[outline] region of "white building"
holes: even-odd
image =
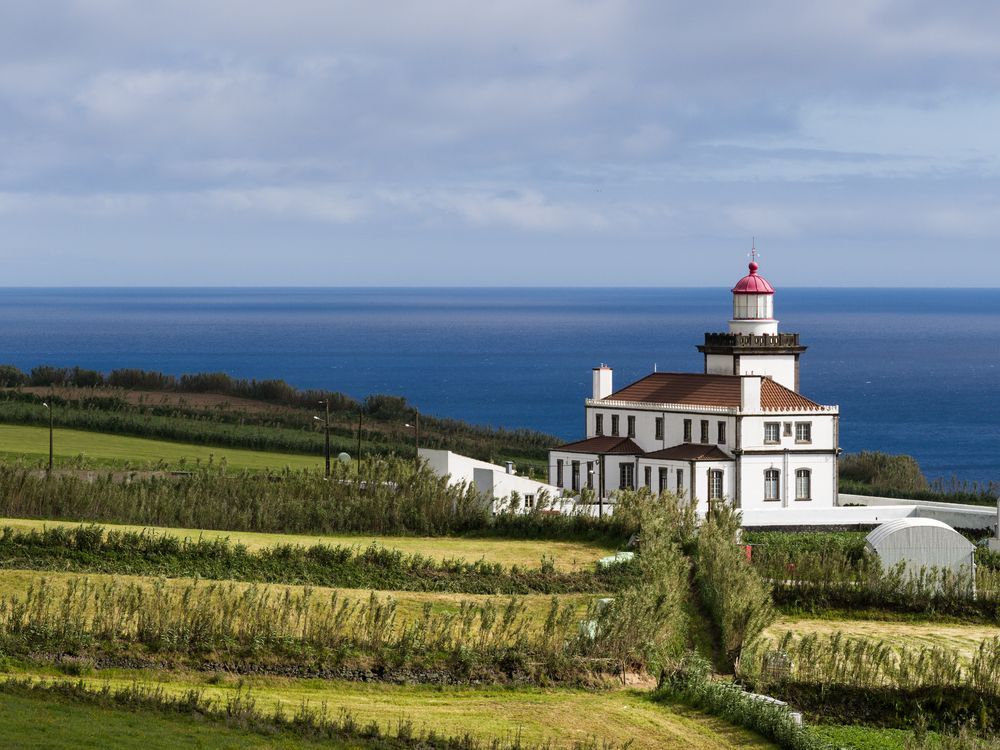
[[[585,401],[586,439],[550,451],[550,483],[574,495],[589,487],[599,499],[612,499],[616,490],[644,486],[656,491],[668,490],[696,502],[699,513],[705,513],[712,502],[724,499],[745,510],[830,508],[837,505],[838,407],[818,404],[799,394],[799,357],[805,350],[797,333],[780,333],[774,316],[774,288],[758,274],[757,262],[750,262],[750,273],[733,287],[733,316],[725,333],[707,333],[699,350],[704,356],[703,373],[654,373],[617,391],[612,386],[612,370],[604,365],[593,370],[593,396]]]
[[[512,493],[516,492],[520,499],[518,510],[522,512],[530,511],[539,503],[545,502],[545,507],[557,511],[565,510],[561,489],[517,474],[512,463],[502,466],[457,454],[450,451],[421,448],[418,455],[437,475],[449,477],[449,484],[464,483],[475,487],[492,512],[497,513],[507,509]]]

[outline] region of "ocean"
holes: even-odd
[[[534,428],[570,440],[583,437],[583,401],[591,391],[591,368],[603,362],[613,366],[616,388],[653,371],[701,371],[701,357],[695,348],[707,331],[724,331],[732,308],[729,290],[716,288],[434,289],[425,288],[237,289],[179,288],[0,289],[0,360],[27,370],[41,363],[107,370],[130,366],[173,373],[220,370],[242,378],[282,378],[296,386],[339,390],[359,398],[371,393],[403,394],[424,413],[511,428]],[[928,476],[977,481],[1000,480],[1000,289],[784,289],[776,294],[775,309],[782,331],[798,332],[809,349],[801,358],[801,391],[820,403],[841,405],[841,447],[850,452],[868,449],[914,455]]]

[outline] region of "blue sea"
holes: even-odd
[[[590,394],[590,368],[604,361],[612,365],[618,388],[652,371],[700,371],[703,362],[695,347],[707,331],[725,331],[731,305],[728,289],[579,288],[575,289],[361,289],[215,289],[197,288],[23,289],[0,289],[0,360],[28,369],[42,363],[100,369],[135,367],[174,373],[220,370],[240,378],[282,378],[299,387],[338,389],[358,398],[380,392],[404,395],[425,413],[499,426],[535,428],[569,440],[583,435],[583,399]],[[810,399],[841,406],[841,445],[847,451],[874,449],[915,455],[928,476],[981,481],[1000,480],[1000,290],[848,289],[780,289],[774,302],[782,331],[799,332],[808,350],[801,359],[801,389]]]

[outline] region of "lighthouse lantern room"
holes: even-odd
[[[799,392],[799,357],[807,348],[800,345],[798,333],[779,333],[778,322],[774,317],[774,303],[775,291],[772,285],[758,273],[759,267],[754,249],[748,274],[739,280],[732,289],[733,301],[733,316],[728,325],[728,333],[705,333],[705,343],[697,347],[704,355],[704,372],[708,374],[729,375],[757,375],[769,377],[795,392]]]

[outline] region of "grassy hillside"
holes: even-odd
[[[413,455],[416,445],[416,420],[420,420],[420,444],[426,447],[446,448],[482,459],[515,460],[525,470],[530,466],[543,473],[548,449],[560,440],[533,430],[495,428],[421,414],[402,397],[377,394],[358,402],[339,393],[297,390],[281,381],[240,381],[218,372],[177,377],[129,370],[107,375],[40,366],[29,376],[0,364],[0,422],[23,424],[46,424],[49,415],[40,402],[54,403],[56,421],[65,427],[141,437],[157,438],[207,445],[321,455],[324,443],[322,424],[313,417],[324,417],[329,402],[331,443],[334,450],[356,453],[360,436],[362,453]]]
[[[232,469],[262,470],[269,469],[318,469],[323,467],[323,459],[319,457],[258,451],[227,447],[223,448],[60,428],[55,432],[53,450],[57,466],[75,466],[121,468],[129,466],[139,468],[164,468],[183,469],[211,463],[218,465],[223,462]],[[11,461],[19,460],[40,465],[47,463],[49,447],[49,432],[47,427],[0,424],[0,455]]]

